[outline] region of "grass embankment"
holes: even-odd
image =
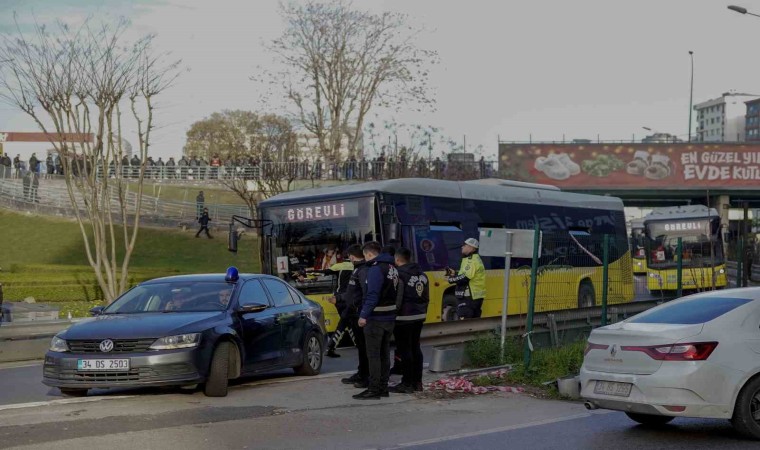
[[[89,308],[101,303],[103,297],[86,257],[82,238],[77,223],[68,220],[16,213],[0,209],[0,281],[3,285],[5,301],[19,301],[31,295],[37,302],[58,303],[63,318],[71,311],[73,316],[83,316]],[[258,262],[254,252],[255,244],[250,233],[241,240],[238,253],[232,254],[226,250],[226,235],[219,233],[214,239],[194,238],[194,230],[186,231],[149,228],[141,228],[136,247],[133,253],[128,276],[131,284],[162,276],[190,273],[222,272],[230,265],[235,265],[243,272],[259,272]]]
[[[512,370],[502,377],[482,376],[473,379],[473,384],[481,386],[498,385],[526,385],[546,389],[549,395],[559,396],[553,384],[548,385],[544,384],[569,375],[576,375],[582,365],[586,341],[579,341],[556,348],[547,348],[537,349],[533,352],[530,366],[526,368],[523,364],[523,339],[507,339],[504,355],[504,363],[513,365]],[[500,341],[496,336],[487,335],[467,343],[465,350],[472,366],[479,368],[501,365],[500,350]]]

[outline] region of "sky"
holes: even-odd
[[[760,18],[728,11],[728,2],[712,0],[543,0],[526,0],[447,2],[432,0],[355,0],[353,6],[377,11],[392,11],[407,14],[410,23],[426,30],[417,38],[418,47],[438,51],[440,63],[431,69],[430,83],[437,101],[436,110],[421,113],[380,111],[372,120],[392,119],[399,123],[433,125],[458,142],[466,139],[468,151],[480,145],[486,158],[495,157],[498,140],[556,140],[580,138],[610,140],[642,138],[649,133],[642,127],[686,137],[688,130],[690,62],[688,50],[694,51],[694,103],[717,97],[728,91],[760,93],[760,64],[756,47],[760,34]],[[157,48],[183,61],[186,71],[162,97],[156,115],[158,126],[151,154],[165,158],[180,156],[190,124],[223,109],[245,109],[286,114],[288,104],[261,104],[262,86],[250,79],[260,67],[267,67],[272,60],[262,44],[280,35],[284,25],[278,14],[277,0],[0,0],[0,32],[14,33],[13,10],[23,30],[32,21],[49,24],[58,19],[74,24],[89,16],[109,19],[124,16],[131,20],[133,36],[157,33]],[[4,103],[0,107],[0,131],[38,131],[31,120]],[[13,154],[41,148],[35,144],[6,144],[6,150]],[[754,12],[760,13],[760,0],[732,0]],[[434,155],[445,150],[436,147]]]

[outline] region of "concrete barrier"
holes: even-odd
[[[75,321],[63,320],[55,321],[23,323],[22,324],[4,323],[0,326],[0,363],[43,359],[53,336],[72,325]]]

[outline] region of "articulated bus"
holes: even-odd
[[[349,245],[375,240],[387,245],[406,246],[430,279],[430,304],[426,321],[456,320],[457,301],[445,276],[445,267],[459,268],[462,243],[468,238],[479,238],[479,228],[534,229],[536,222],[544,234],[537,287],[536,311],[575,308],[600,304],[602,288],[602,239],[591,239],[609,235],[609,304],[633,300],[633,279],[622,200],[618,198],[561,192],[557,187],[492,179],[461,182],[429,179],[397,179],[289,192],[274,196],[259,204],[260,217],[266,225],[262,230],[262,271],[279,276],[324,307],[329,331],[336,329],[338,313],[327,301],[336,283],[335,278],[319,271],[337,261]],[[482,257],[487,273],[487,293],[483,305],[483,317],[501,315],[505,258]],[[531,259],[512,258],[508,314],[526,314]]]
[[[645,244],[644,221],[643,219],[635,219],[631,221],[631,237],[630,242],[633,270],[633,274],[647,274],[647,268]]]
[[[676,207],[656,208],[644,218],[647,255],[648,276],[647,285],[650,292],[673,291],[677,290],[677,275],[678,259],[682,257],[682,290],[702,290],[727,287],[727,279],[722,239],[720,235],[721,226],[720,217],[716,210],[702,205],[678,206]],[[678,238],[681,238],[682,251],[679,257],[677,250]]]

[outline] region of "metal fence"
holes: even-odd
[[[63,180],[43,180],[25,184],[23,179],[5,178],[0,177],[0,204],[15,209],[55,215],[74,215],[72,202]],[[198,215],[198,204],[194,202],[173,201],[143,194],[140,210],[144,221],[152,225],[165,226],[194,226]],[[226,223],[231,215],[251,215],[246,206],[226,204],[205,204],[212,222]],[[133,215],[137,209],[137,193],[133,190],[127,190],[125,197],[127,214]],[[109,196],[113,211],[118,211],[120,206],[116,190],[112,189]],[[75,192],[75,199],[80,210],[84,212],[84,202],[79,192]]]
[[[233,163],[229,161],[217,166],[200,163],[181,165],[161,165],[150,161],[145,164],[145,178],[152,180],[180,180],[201,181],[239,178],[249,180],[280,178],[297,180],[372,180],[411,177],[419,177],[443,179],[468,179],[489,178],[495,176],[498,171],[497,161],[455,161],[429,160],[419,159],[414,161],[388,161],[366,160],[335,162],[310,161],[270,162],[242,161]],[[118,167],[113,165],[108,170],[108,176],[115,178],[117,169],[121,178],[135,179],[139,177],[140,165],[127,165]],[[62,167],[52,168],[40,165],[37,172],[40,177],[52,177],[62,175]],[[0,168],[0,176],[7,178],[22,178],[26,169]],[[97,167],[98,173],[102,177],[103,168]]]

